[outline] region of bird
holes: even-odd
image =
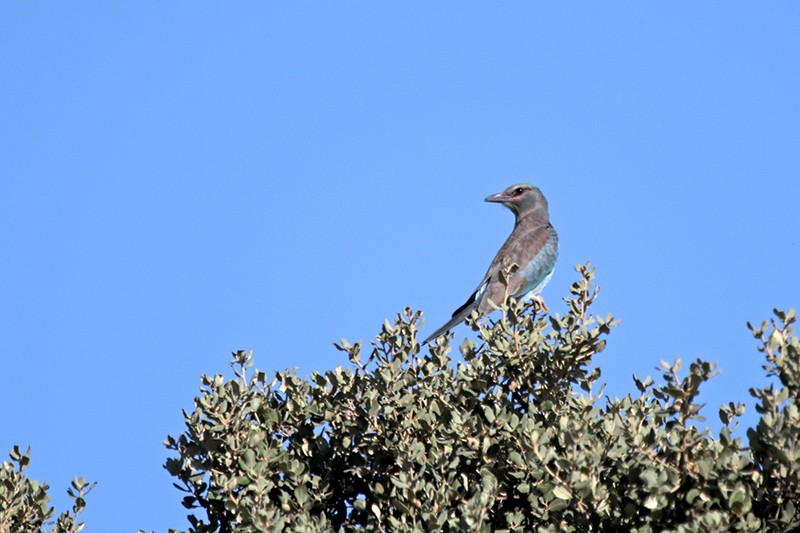
[[[509,187],[503,191],[485,198],[486,202],[499,203],[511,210],[515,217],[515,224],[511,233],[496,255],[480,283],[464,304],[454,312],[451,319],[427,338],[423,345],[437,338],[459,324],[476,309],[481,315],[487,314],[503,303],[507,294],[521,301],[538,296],[553,275],[559,249],[558,236],[549,219],[548,203],[540,189],[530,184],[520,183]],[[518,269],[508,276],[508,288],[501,281],[498,276],[508,261],[517,265]]]

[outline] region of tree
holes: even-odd
[[[96,483],[89,483],[81,477],[76,477],[67,492],[74,502],[72,509],[62,512],[54,522],[50,519],[54,516],[54,508],[49,506],[50,498],[48,491],[50,486],[30,479],[23,473],[30,464],[30,447],[24,454],[18,446],[14,446],[9,454],[11,461],[3,461],[0,473],[0,533],[44,533],[46,526],[52,526],[48,531],[52,533],[76,533],[84,529],[84,522],[78,522],[78,517],[85,507],[85,497],[94,487]]]
[[[588,313],[598,293],[589,264],[576,267],[581,278],[572,286],[566,315],[544,315],[538,303],[505,302],[498,319],[467,319],[483,341],[478,345],[467,338],[460,346],[460,361],[450,358],[449,337],[426,349],[416,341],[421,314],[406,308],[392,324],[386,321],[366,357],[361,344],[337,344],[351,364],[301,379],[294,371],[277,372],[273,377],[252,368],[252,353],[237,351],[231,364],[236,377],[204,376],[194,412],[186,414],[186,432],[165,442],[177,454],[165,464],[184,492],[192,532],[290,531],[789,531],[798,530],[798,498],[800,341],[793,334],[794,312],[776,312],[773,321],[751,329],[767,359],[765,369],[780,385],[752,390],[762,417],[757,427],[748,431],[749,448],[731,434],[745,406],[732,402],[718,411],[724,426],[716,436],[695,424],[704,420],[695,400],[703,383],[715,375],[715,365],[698,359],[681,375],[681,360],[662,364],[660,382],[633,377],[637,392],[620,399],[603,398],[599,368],[592,368],[592,356],[602,351],[615,319]]]

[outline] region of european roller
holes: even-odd
[[[476,309],[482,316],[493,311],[492,303],[496,306],[502,304],[507,294],[518,300],[523,300],[537,296],[552,277],[558,253],[558,237],[549,220],[548,204],[540,189],[529,184],[516,184],[499,193],[489,196],[484,201],[499,203],[510,209],[515,214],[515,224],[512,232],[498,252],[481,282],[466,302],[454,312],[451,319],[427,338],[424,343],[431,341],[459,324]],[[509,276],[507,289],[501,282],[498,275],[507,258],[519,268]]]

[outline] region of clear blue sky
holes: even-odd
[[[30,476],[50,483],[58,510],[67,507],[65,489],[74,474],[98,481],[85,514],[89,532],[187,528],[181,496],[162,466],[168,454],[161,441],[184,430],[181,408],[190,408],[202,373],[227,373],[231,350],[253,349],[258,367],[269,372],[295,366],[304,374],[346,363],[331,342],[369,338],[406,305],[426,311],[425,333],[442,324],[475,286],[514,222],[510,212],[481,200],[515,182],[532,182],[545,192],[562,245],[558,268],[543,295],[554,312],[563,312],[575,263],[593,261],[602,290],[595,310],[623,320],[598,361],[612,396],[635,390],[629,376],[653,374],[659,359],[702,357],[718,361],[723,372],[702,395],[711,427],[718,427],[717,408],[729,400],[748,400],[748,423],[756,421],[747,388],[767,383],[745,321],[761,322],[774,307],[800,306],[798,203],[800,196],[800,3],[479,3],[235,3],[82,1],[66,3],[7,2],[0,9],[0,319],[1,328],[0,455],[16,443],[34,448]]]

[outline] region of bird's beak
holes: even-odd
[[[506,199],[503,193],[497,193],[485,198],[485,201],[488,202],[501,203]]]

